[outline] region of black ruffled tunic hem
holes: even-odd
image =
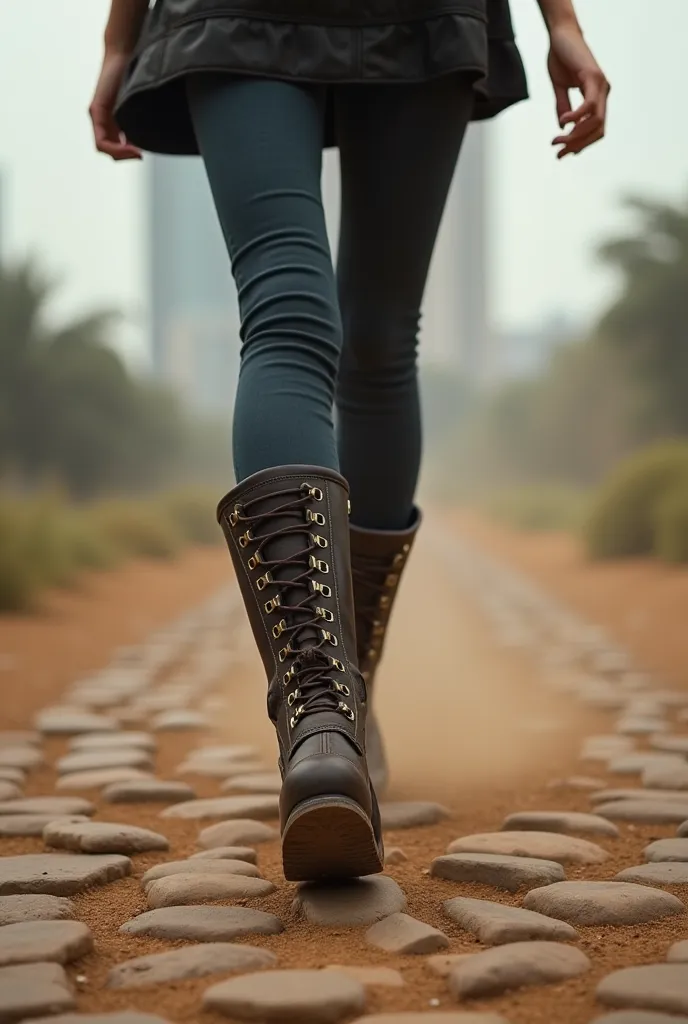
[[[471,77],[475,93],[474,120],[483,120],[528,97],[525,73],[513,34],[507,0],[437,0],[419,5],[410,0],[377,0],[361,5],[353,18],[340,9],[355,6],[346,0],[249,0],[219,3],[211,0],[160,0],[150,12],[119,98],[116,119],[131,142],[150,152],[195,156],[198,148],[187,104],[185,80],[189,74],[207,71],[329,85],[416,82],[452,73]],[[330,103],[324,145],[337,145]]]

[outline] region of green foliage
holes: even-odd
[[[115,314],[97,313],[58,328],[47,327],[46,311],[54,289],[31,264],[15,267],[0,267],[0,474],[14,476],[35,488],[47,478],[58,478],[74,498],[90,500],[102,494],[158,489],[181,479],[206,482],[224,477],[231,462],[227,424],[203,424],[190,417],[173,394],[133,375],[107,343]]]
[[[600,259],[619,270],[622,281],[621,293],[602,321],[601,332],[606,341],[622,352],[646,396],[644,428],[649,432],[669,434],[688,434],[688,346],[685,341],[688,317],[688,205],[678,206],[632,197],[625,202],[638,221],[638,230],[635,234],[609,241],[600,250]]]
[[[585,528],[585,536],[589,555],[598,559],[626,557],[652,554],[655,543],[655,527],[659,509],[665,497],[679,482],[688,481],[688,442],[674,441],[654,445],[623,462],[613,473],[598,495]]]
[[[187,489],[173,492],[161,499],[167,514],[183,535],[190,542],[205,545],[216,545],[222,540],[222,534],[216,518],[217,494],[194,489]]]
[[[685,477],[678,481],[664,493],[658,502],[655,517],[655,540],[654,547],[656,555],[663,560],[670,563],[688,563],[688,473]]]
[[[183,546],[184,538],[176,523],[164,514],[163,508],[160,502],[131,502],[111,500],[94,507],[92,513],[99,529],[115,549],[125,554],[164,560],[176,557]]]
[[[529,531],[578,530],[582,524],[589,504],[588,494],[566,486],[541,485],[504,491],[491,496],[485,504],[485,508],[492,517],[510,526]]]

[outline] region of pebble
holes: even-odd
[[[667,953],[667,962],[688,962],[688,940],[682,940],[673,944],[669,949]]]
[[[75,1005],[68,978],[62,966],[56,963],[36,963],[0,968],[0,1021],[5,1024],[22,1021],[35,1014],[53,1014],[73,1009]]]
[[[665,719],[660,717],[645,717],[639,716],[634,718],[627,717],[620,719],[617,725],[618,732],[623,735],[648,736],[662,731],[667,728],[667,723]]]
[[[562,864],[596,864],[604,862],[609,856],[608,852],[596,844],[584,839],[553,832],[521,831],[500,831],[502,832],[476,834],[458,838],[448,846],[448,853],[475,852],[544,859]]]
[[[106,733],[84,734],[73,738],[69,743],[69,749],[74,752],[85,751],[101,751],[105,750],[138,747],[153,753],[157,748],[157,739],[149,733],[138,731],[119,731],[114,733]]]
[[[202,977],[213,974],[236,971],[251,971],[276,965],[277,957],[272,952],[247,945],[219,942],[188,946],[166,952],[143,956],[121,963],[109,971],[106,984],[108,988],[132,988]]]
[[[148,905],[152,909],[189,905],[197,905],[208,902],[221,901],[233,901],[268,896],[276,890],[275,884],[265,879],[235,875],[185,873],[172,875],[154,880],[148,883],[145,889]]]
[[[8,781],[0,780],[0,801],[3,802],[16,799],[22,796],[22,790],[15,783]]]
[[[684,821],[677,829],[677,837],[688,837],[688,821]]]
[[[633,740],[629,737],[617,735],[598,735],[587,738],[582,747],[580,755],[581,760],[591,760],[608,761],[610,758],[632,752],[634,745]]]
[[[688,1024],[688,1017],[667,1016],[667,1014],[632,1010],[613,1012],[594,1019],[590,1024]]]
[[[261,878],[260,873],[255,865],[242,860],[212,859],[210,860],[186,860],[166,862],[154,866],[146,871],[141,880],[144,887],[150,882],[163,878],[181,874],[208,875],[237,875],[255,878]]]
[[[258,752],[255,747],[248,745],[241,745],[230,744],[222,745],[203,746],[189,752],[187,760],[207,763],[211,761],[244,761],[257,758]]]
[[[605,785],[605,780],[594,777],[577,775],[559,779],[551,780],[547,785],[547,789],[559,789],[590,790],[599,789]]]
[[[683,904],[676,896],[648,886],[612,881],[568,881],[533,890],[524,897],[523,904],[526,908],[578,925],[639,924],[658,920],[685,912]]]
[[[546,885],[565,879],[565,872],[560,863],[540,859],[492,854],[478,854],[461,853],[441,856],[433,861],[430,868],[431,876],[458,882],[473,882],[492,886],[514,892],[524,886]]]
[[[90,929],[82,922],[71,920],[38,920],[6,925],[0,929],[0,967],[26,963],[55,962],[62,964],[69,963],[89,953],[93,948],[93,939]]]
[[[666,767],[685,763],[684,759],[676,755],[647,752],[637,752],[622,755],[611,759],[607,766],[608,771],[615,774],[640,774],[649,768],[661,766]]]
[[[430,969],[432,973],[442,978],[447,978],[455,966],[473,955],[472,953],[464,953],[460,954],[443,954],[429,956],[425,961],[425,965]]]
[[[576,832],[615,837],[619,835],[618,828],[599,815],[579,812],[555,811],[524,811],[514,813],[507,816],[502,824],[501,829],[505,831],[514,830],[523,830],[546,831],[558,833]]]
[[[282,922],[272,914],[244,907],[230,907],[201,905],[164,908],[144,912],[120,927],[120,933],[134,935],[148,935],[156,938],[193,940],[199,942],[219,942],[228,941],[244,935],[257,934],[270,935],[280,933],[283,929]]]
[[[386,987],[397,988],[402,987],[406,984],[400,972],[392,968],[376,966],[366,966],[338,965],[334,964],[326,966],[324,970],[338,971],[352,978],[366,987]]]
[[[224,860],[222,859],[243,861],[255,865],[257,862],[257,855],[255,850],[249,847],[241,846],[222,846],[220,847],[215,847],[192,854],[190,858],[191,861],[202,860]]]
[[[279,816],[279,798],[274,795],[256,795],[213,798],[188,801],[174,805],[162,811],[160,816],[166,818],[201,819],[217,818],[228,819],[241,819],[250,818],[256,820],[275,818]]]
[[[87,1013],[83,1014],[78,1013],[47,1017],[24,1022],[26,1024],[170,1024],[170,1022],[156,1015],[133,1010],[98,1014]]]
[[[388,876],[378,875],[339,883],[325,884],[311,883],[300,885],[292,909],[302,912],[311,924],[328,927],[339,926],[348,927],[370,925],[393,914],[406,912],[407,908],[406,897],[396,882]]]
[[[105,801],[111,803],[145,803],[158,802],[171,804],[194,799],[195,793],[190,785],[177,781],[166,781],[153,778],[115,782],[104,790],[102,796]]]
[[[391,847],[385,851],[385,866],[392,866],[396,864],[407,862],[408,858],[402,849],[398,847]]]
[[[85,712],[75,708],[49,708],[39,713],[35,720],[36,728],[45,735],[72,735],[80,733],[107,732],[116,732],[120,726],[114,717]]]
[[[282,783],[281,775],[276,773],[240,774],[227,779],[220,788],[224,791],[241,791],[253,793],[277,794],[281,793]]]
[[[86,771],[92,771],[109,768],[137,768],[149,771],[153,766],[153,759],[150,752],[139,748],[124,748],[120,749],[97,751],[85,751],[68,754],[58,760],[56,764],[56,769],[60,775]]]
[[[0,858],[0,894],[47,894],[68,896],[85,890],[91,887],[108,883],[131,874],[132,864],[127,856],[97,856],[62,854],[29,854],[27,855]]]
[[[25,778],[25,773],[20,767],[0,766],[0,780],[8,782],[12,782],[18,785],[24,784]]]
[[[58,778],[55,787],[58,791],[77,790],[100,789],[111,784],[151,778],[149,773],[137,768],[118,767],[68,773]]]
[[[538,985],[559,982],[575,977],[587,971],[591,965],[589,959],[579,948],[559,943],[535,941],[514,943],[497,947],[471,955],[453,968],[448,977],[449,990],[457,1000],[497,995],[511,989],[529,985]]]
[[[252,846],[280,838],[278,831],[262,822],[248,819],[241,819],[232,821],[222,822],[208,827],[202,830],[198,838],[198,845],[208,850],[214,848],[247,845]]]
[[[474,935],[485,945],[497,945],[530,940],[574,941],[579,937],[572,925],[532,911],[485,900],[462,897],[458,897],[444,902],[444,912],[460,927]]]
[[[688,736],[670,734],[666,735],[661,734],[651,737],[650,745],[653,749],[664,752],[677,753],[684,755],[688,754]]]
[[[193,774],[211,778],[226,780],[243,775],[258,774],[266,773],[269,769],[263,762],[255,761],[246,762],[236,761],[226,761],[209,759],[202,761],[191,760],[183,762],[176,770],[178,775]]]
[[[206,715],[201,712],[188,709],[177,709],[173,708],[161,712],[154,717],[151,724],[154,731],[183,731],[209,728],[210,723]]]
[[[365,939],[368,944],[390,953],[401,954],[430,954],[449,947],[449,938],[439,930],[404,913],[395,913],[377,922],[366,932]]]
[[[79,797],[70,797],[40,796],[0,803],[0,815],[7,815],[30,814],[61,816],[82,815],[89,816],[95,813],[95,805],[91,802]]]
[[[667,824],[681,822],[688,818],[688,800],[684,803],[680,801],[663,801],[646,799],[620,800],[598,805],[597,810],[600,815],[613,819],[641,824]]]
[[[669,838],[657,840],[651,843],[644,849],[643,854],[646,860],[650,862],[669,862],[673,861],[678,862],[684,861],[688,862],[688,839],[682,838]]]
[[[32,921],[65,920],[73,919],[75,915],[74,905],[69,899],[57,896],[36,894],[23,894],[17,895],[0,896],[0,926],[15,924]]]
[[[334,1024],[344,1018],[363,1010],[365,1005],[365,989],[361,983],[339,972],[316,970],[277,970],[245,975],[215,984],[203,996],[203,1009],[220,1012],[238,1020],[258,1020],[265,1022],[293,1020],[303,1024]]]
[[[510,1024],[504,1017],[490,1013],[439,1012],[396,1012],[376,1014],[357,1019],[351,1024]]]
[[[615,880],[633,882],[650,886],[655,885],[659,886],[684,885],[688,884],[688,863],[682,862],[669,861],[667,862],[653,862],[627,868],[615,875]]]
[[[688,790],[688,762],[669,765],[650,766],[642,774],[642,785],[653,789]]]
[[[28,770],[35,769],[43,765],[44,761],[43,755],[41,751],[31,746],[21,746],[19,747],[11,747],[0,749],[0,766],[8,768],[21,769]]]
[[[0,732],[0,749],[8,747],[14,748],[39,744],[41,740],[40,734],[34,731],[24,730],[5,730]]]
[[[599,983],[596,992],[597,998],[604,1005],[637,1009],[663,1011],[670,1013],[688,1013],[688,971],[684,964],[672,963],[665,963],[626,968],[610,974]]]
[[[19,814],[15,815],[0,815],[0,838],[42,836],[46,827],[54,823],[69,824],[86,823],[90,820],[82,815],[27,814]]]
[[[596,805],[624,800],[648,800],[656,802],[662,802],[669,801],[688,802],[688,794],[680,791],[670,790],[647,789],[639,787],[633,788],[607,788],[590,794],[590,802]]]
[[[88,822],[73,824],[64,824],[54,823],[45,827],[43,837],[47,846],[95,854],[111,853],[130,854],[158,850],[169,850],[169,842],[165,836],[147,829],[125,824],[104,822]]]
[[[380,812],[383,829],[392,830],[434,825],[450,817],[450,811],[445,807],[439,804],[430,802],[414,801],[416,802],[389,802],[380,804]]]

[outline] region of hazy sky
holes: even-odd
[[[499,117],[493,133],[491,244],[494,311],[497,323],[521,326],[560,311],[583,317],[592,316],[609,295],[614,282],[590,258],[596,241],[625,224],[616,199],[631,190],[680,198],[688,189],[688,144],[683,117],[688,91],[684,68],[688,23],[688,0],[663,0],[652,6],[645,0],[577,0],[587,36],[614,85],[608,139],[586,155],[557,164],[548,145],[556,130],[551,92],[545,70],[546,42],[535,0],[511,0],[518,36],[528,70],[533,100]],[[0,6],[0,164],[5,180],[3,247],[10,256],[33,252],[63,283],[56,309],[61,314],[112,303],[138,315],[144,302],[144,268],[141,223],[140,166],[115,165],[93,151],[86,112],[100,57],[101,35],[109,0],[4,0]],[[133,325],[122,339],[129,347],[140,343],[141,330]]]

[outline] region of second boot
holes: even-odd
[[[294,881],[363,876],[383,871],[384,858],[379,811],[367,768],[365,747],[367,704],[366,686],[357,664],[349,542],[348,484],[337,472],[321,467],[293,465],[262,471],[242,481],[219,503],[218,518],[225,534],[253,632],[268,678],[268,712],[277,732],[281,779],[280,810],[284,875]]]
[[[412,523],[407,529],[398,531],[364,529],[351,524],[350,539],[357,641],[358,663],[367,687],[369,703],[372,703],[375,676],[381,659],[391,614],[403,571],[421,523],[421,512],[415,508]],[[367,730],[367,756],[370,776],[377,794],[382,795],[388,783],[388,767],[382,735],[374,711],[369,707]]]

